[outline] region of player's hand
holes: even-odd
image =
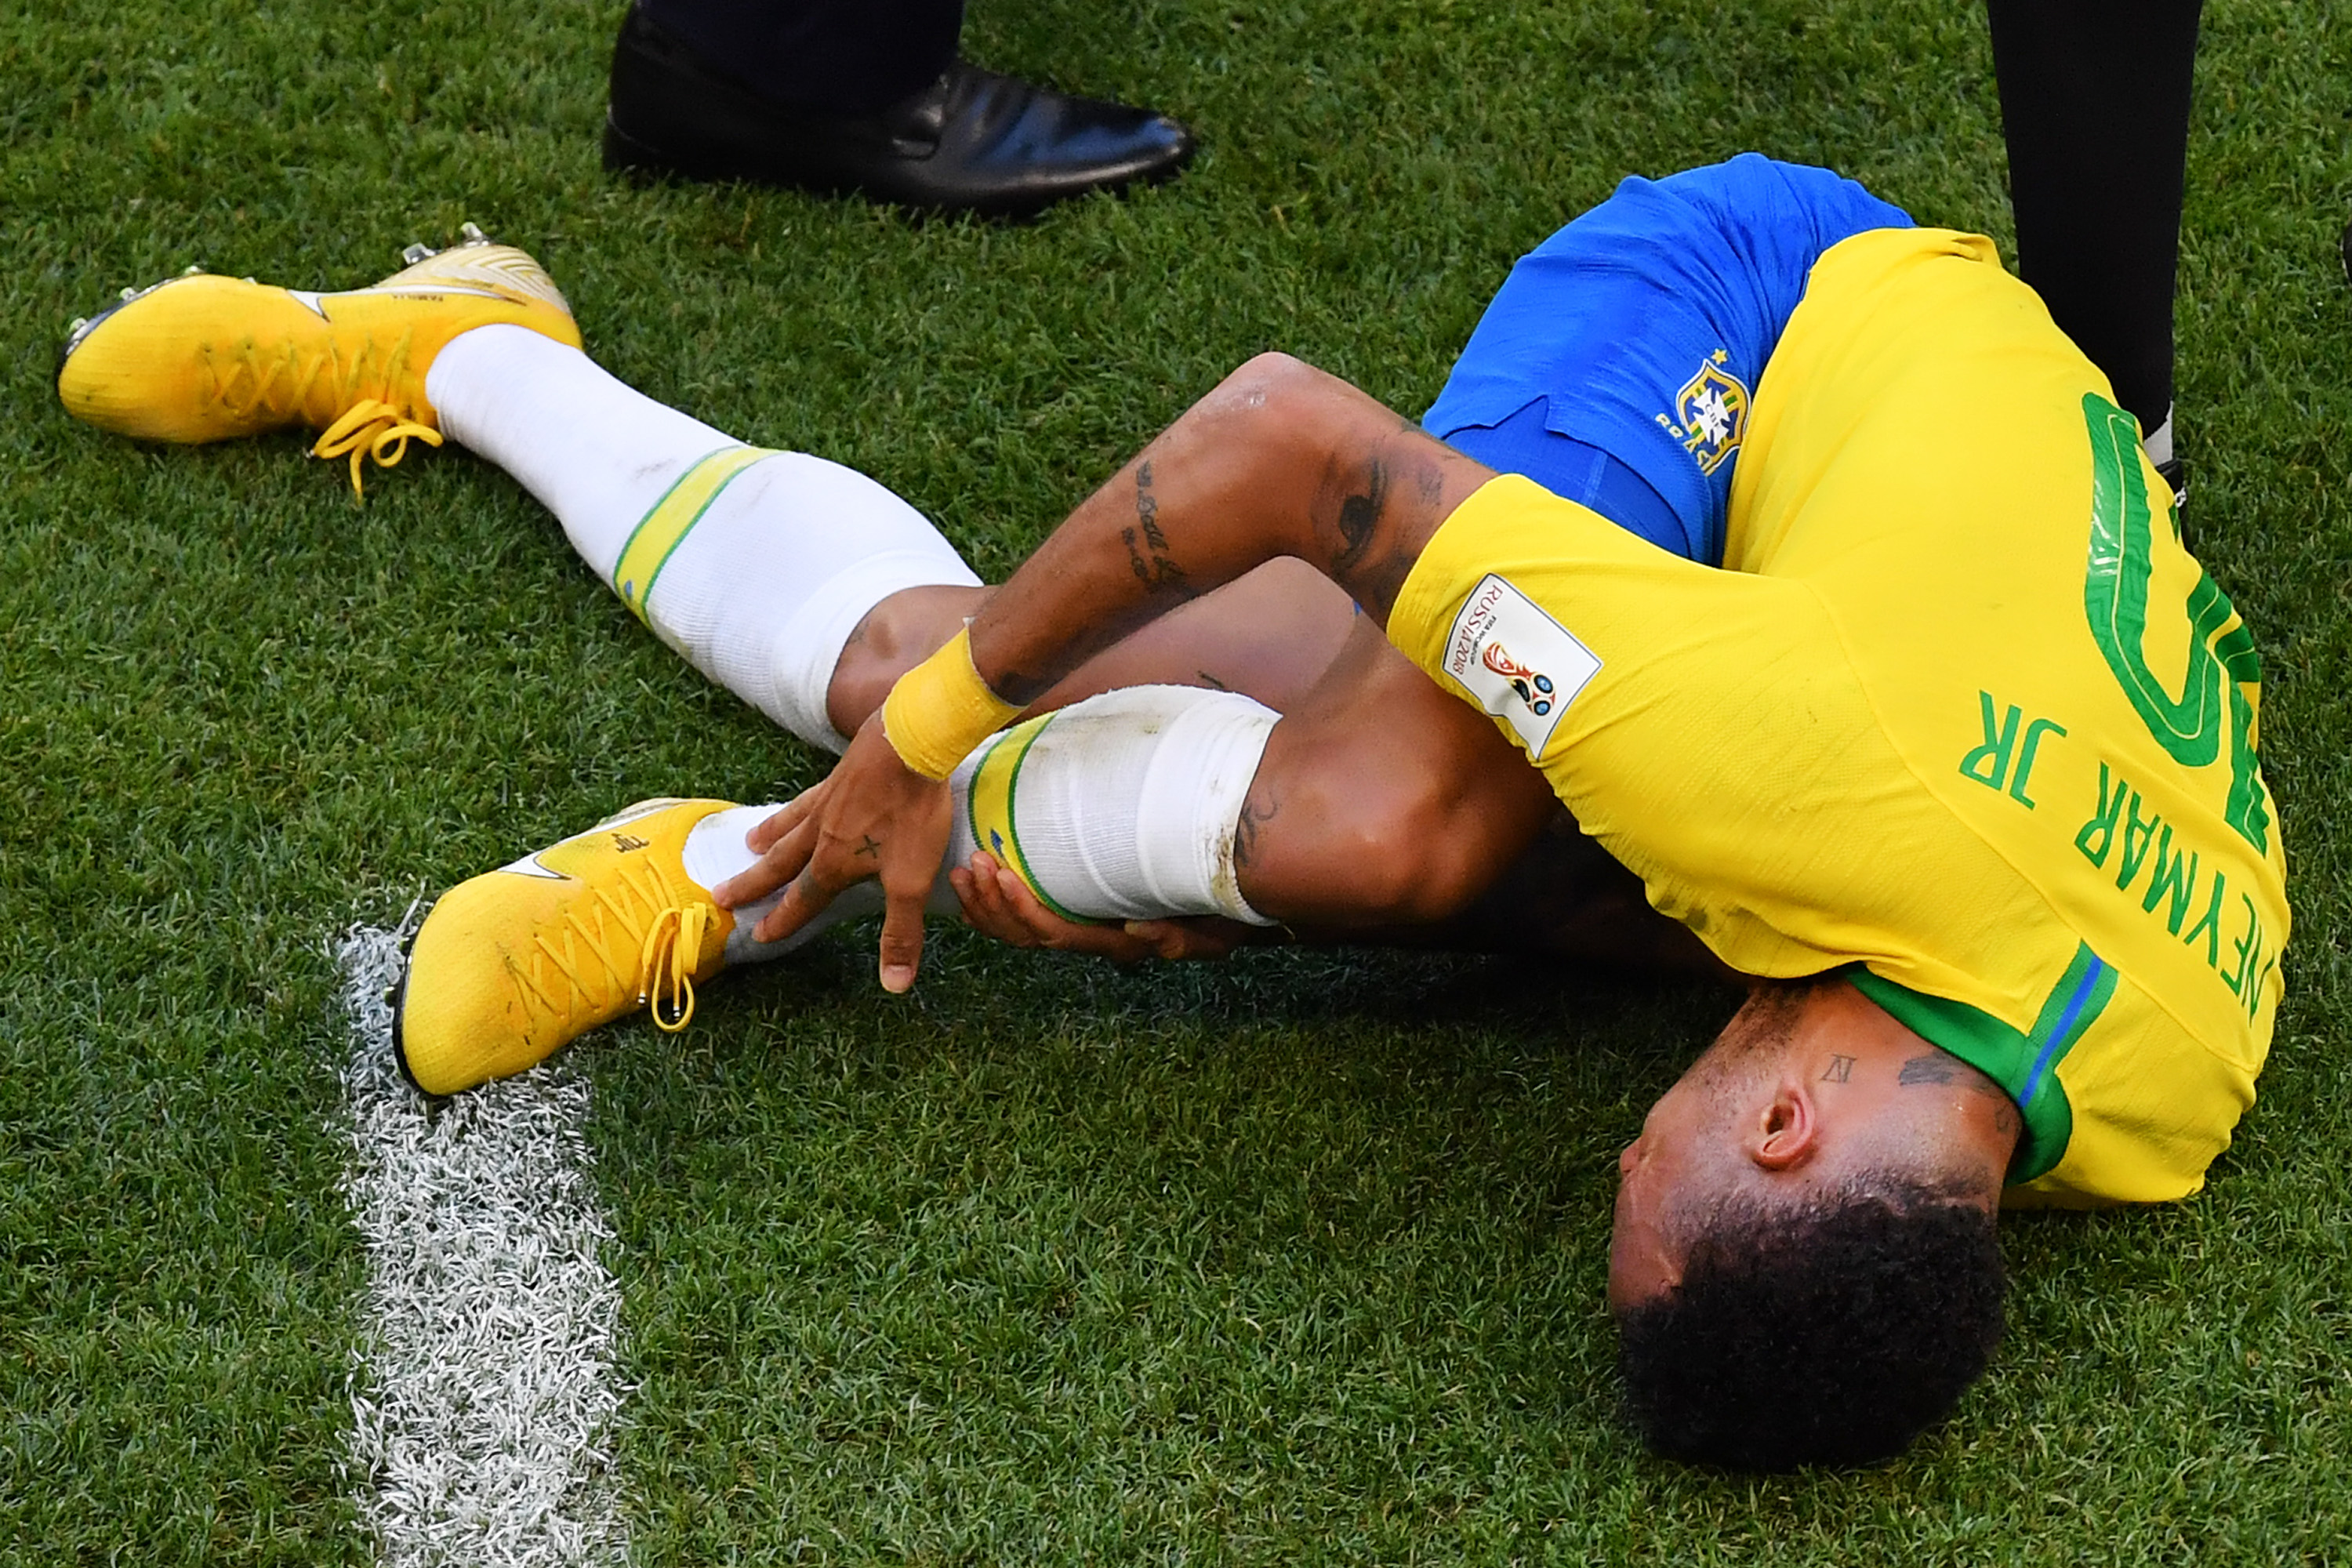
[[[755,902],[782,886],[785,895],[751,932],[758,942],[777,942],[798,929],[851,885],[879,878],[886,903],[878,975],[885,990],[897,994],[911,989],[920,963],[925,904],[944,856],[953,819],[949,786],[908,771],[884,735],[878,710],[859,731],[829,777],[755,827],[746,840],[761,861],[711,890],[715,900],[730,909]]]
[[[1171,960],[1224,957],[1251,935],[1251,928],[1218,918],[1127,921],[1122,924],[1090,924],[1069,921],[1049,910],[1020,878],[984,851],[975,853],[966,866],[951,868],[948,877],[961,904],[968,925],[1011,945],[1095,954],[1125,963],[1154,957]]]

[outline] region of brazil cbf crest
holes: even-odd
[[[1672,414],[1657,416],[1657,422],[1684,444],[1704,475],[1711,475],[1737,450],[1744,437],[1749,408],[1749,392],[1744,384],[1726,368],[1727,353],[1718,348],[1675,395]]]
[[[1601,661],[1573,635],[1515,585],[1498,574],[1488,574],[1469,595],[1454,623],[1444,652],[1444,668],[1487,712],[1507,724],[1531,759],[1539,761],[1564,711],[1601,667]]]

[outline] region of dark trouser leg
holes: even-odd
[[[2172,397],[2172,317],[2193,60],[2201,0],[1988,0],[2022,272],[2048,305],[2057,323],[2111,379],[2123,405],[2152,434],[2168,417]]]
[[[639,0],[640,13],[733,79],[770,100],[833,112],[862,114],[901,100],[935,80],[955,58],[962,20],[963,0]]]

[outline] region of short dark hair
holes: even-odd
[[[2005,1279],[1991,1214],[1951,1187],[1885,1180],[1789,1210],[1727,1203],[1697,1227],[1676,1287],[1618,1313],[1626,1415],[1653,1449],[1664,1457],[1747,1470],[1782,1471],[1811,1465],[1862,1465],[1895,1456],[1920,1432],[1943,1418],[1986,1366],[2002,1333]]]

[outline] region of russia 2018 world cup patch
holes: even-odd
[[[1557,620],[1503,576],[1488,573],[1467,597],[1454,621],[1444,653],[1444,669],[1490,714],[1508,724],[1531,760],[1538,762],[1564,710],[1601,667],[1601,660]]]

